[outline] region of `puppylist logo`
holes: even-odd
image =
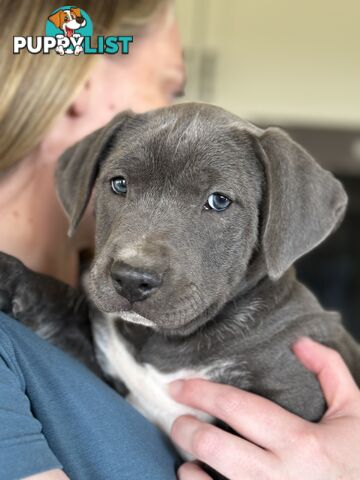
[[[133,36],[103,36],[93,37],[93,25],[89,16],[83,9],[73,6],[64,6],[51,13],[46,22],[45,36],[13,36],[13,54],[20,54],[21,50],[26,50],[32,54],[48,54],[54,49],[58,55],[101,54],[115,54],[119,52],[123,54],[129,54],[129,46],[133,41]]]

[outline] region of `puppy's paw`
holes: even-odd
[[[0,251],[0,310],[6,313],[13,313],[13,302],[18,286],[25,281],[29,271],[25,265],[21,261],[14,257]]]
[[[0,289],[5,287],[23,272],[25,272],[27,269],[21,261],[15,257],[0,251]]]
[[[19,275],[20,271],[26,268],[22,262],[16,258],[3,252],[0,252],[0,289],[4,288],[5,290],[8,282],[13,280],[14,275]]]

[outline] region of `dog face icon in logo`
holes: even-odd
[[[60,55],[69,54],[79,55],[83,50],[82,44],[84,35],[92,35],[92,28],[91,21],[86,13],[78,7],[63,7],[52,13],[48,18],[48,25],[50,21],[52,26],[47,27],[47,32],[51,29],[51,35],[55,35],[57,39],[62,40],[56,50]],[[86,32],[87,28],[85,27],[90,27],[91,31]],[[54,26],[56,32],[54,34]],[[59,29],[62,33],[58,33]],[[81,29],[81,33],[77,31]]]
[[[82,16],[79,8],[71,8],[68,10],[60,10],[55,13],[48,18],[58,28],[64,31],[65,36],[72,37],[75,31],[80,28],[86,26],[86,20]]]

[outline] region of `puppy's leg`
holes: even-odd
[[[25,325],[29,327],[42,337],[76,357],[97,373],[101,372],[95,359],[89,316],[89,309],[87,300],[82,292],[67,285],[51,277],[34,272],[29,269],[18,259],[0,252],[0,309],[4,311]]]

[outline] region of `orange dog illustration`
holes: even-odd
[[[60,10],[53,14],[48,18],[55,26],[63,31],[65,36],[72,37],[74,33],[74,31],[86,25],[86,20],[82,17],[81,13],[80,8],[71,8],[68,10]]]

